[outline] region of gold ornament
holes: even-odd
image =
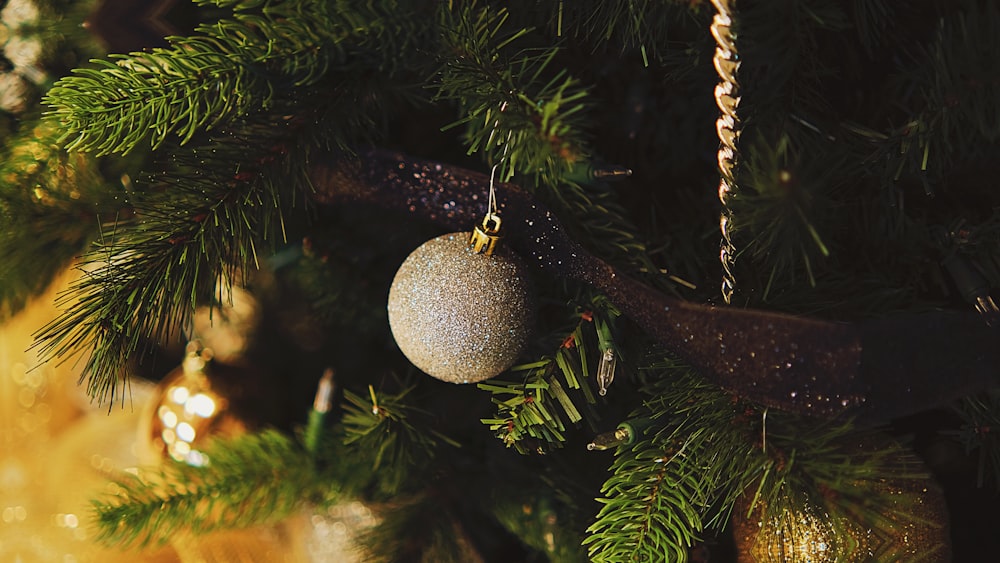
[[[12,73],[0,73],[0,111],[18,114],[22,113],[28,110],[31,104],[30,100],[35,91],[26,79],[19,74],[11,72]]]
[[[315,563],[335,561],[339,563],[360,563],[373,560],[373,556],[365,546],[363,539],[381,520],[373,509],[364,503],[355,500],[337,503],[329,506],[308,508],[286,522],[286,527],[290,542],[295,548],[295,560],[304,563]]]
[[[140,436],[145,436],[149,449],[144,461],[151,463],[166,458],[198,466],[210,463],[202,448],[213,436],[227,437],[239,435],[248,430],[248,423],[233,411],[231,402],[233,389],[222,389],[218,382],[209,377],[209,363],[212,358],[211,350],[200,346],[196,341],[188,344],[186,356],[181,366],[172,372],[160,383],[156,394],[148,404],[145,424],[140,426]]]
[[[865,509],[839,502],[836,515],[806,500],[798,504],[783,498],[780,507],[774,515],[759,501],[750,514],[748,499],[738,502],[734,510],[734,535],[739,553],[738,563],[785,563],[798,562],[821,563],[859,563],[871,561],[924,561],[931,563],[951,561],[951,555],[946,505],[942,493],[929,480],[917,478],[885,478],[857,483],[862,498],[876,499],[883,504],[877,518],[868,518],[865,511],[875,510],[870,506]]]
[[[212,351],[214,361],[225,363],[239,363],[248,349],[261,317],[261,308],[256,298],[247,290],[220,280],[216,290],[219,304],[212,306],[199,306],[192,317],[192,328],[193,338]]]
[[[845,518],[835,518],[820,508],[807,502],[799,506],[785,506],[776,514],[765,516],[769,510],[759,501],[752,517],[746,519],[747,507],[737,505],[735,512],[734,533],[736,538],[739,563],[780,563],[791,562],[828,563],[869,561],[864,555],[870,552],[868,545],[868,534],[857,525]]]
[[[494,377],[511,366],[520,354],[526,341],[533,318],[533,298],[524,262],[504,246],[496,247],[499,218],[491,227],[490,216],[484,219],[482,233],[450,233],[430,240],[413,251],[401,265],[391,285],[388,301],[389,322],[395,340],[406,357],[417,367],[435,378],[452,383],[473,383]],[[479,254],[475,248],[489,250],[493,254]]]
[[[32,26],[37,23],[41,15],[38,5],[33,0],[9,0],[0,12],[0,22],[15,30]]]

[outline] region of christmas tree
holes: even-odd
[[[141,433],[161,464],[117,476],[113,492],[94,499],[95,519],[106,546],[160,546],[182,536],[236,530],[359,502],[371,519],[357,539],[367,561],[971,561],[990,541],[1000,456],[992,430],[1000,423],[1000,313],[989,292],[1000,283],[1000,201],[990,175],[1000,150],[1000,8],[986,0],[891,2],[884,0],[435,2],[288,0],[199,0],[179,18],[123,2],[38,4],[8,0],[4,9],[3,163],[0,178],[2,312],[11,318],[69,267],[79,274],[58,299],[59,313],[35,332],[33,348],[46,361],[73,364],[91,401],[113,411],[129,404],[135,381],[160,381]],[[26,59],[23,37],[49,41],[51,72]],[[113,14],[145,14],[146,24],[129,36],[107,30]]]

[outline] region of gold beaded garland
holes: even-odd
[[[417,367],[435,378],[452,383],[473,383],[494,377],[511,366],[520,354],[526,341],[533,318],[533,298],[525,266],[520,258],[503,245],[491,254],[480,254],[470,244],[470,233],[449,233],[429,240],[411,253],[397,271],[389,292],[388,309],[390,328],[401,351]]]

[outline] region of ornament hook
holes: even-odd
[[[501,217],[495,212],[491,211],[486,214],[480,225],[475,226],[470,237],[470,244],[474,252],[484,254],[488,256],[492,255],[497,245],[502,237],[499,233],[501,226]]]
[[[509,131],[502,153],[500,162],[493,164],[490,175],[488,197],[488,209],[480,225],[475,226],[470,236],[469,244],[474,252],[487,255],[492,255],[502,237],[499,233],[501,225],[501,219],[499,215],[499,207],[496,200],[495,179],[497,169],[506,158],[509,150],[509,142],[512,135]],[[499,117],[495,120],[487,146],[491,145],[500,123]],[[500,107],[500,112],[505,111],[508,102],[504,101]]]

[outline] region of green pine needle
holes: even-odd
[[[589,110],[588,91],[564,70],[553,70],[553,61],[558,52],[557,48],[541,49],[522,45],[531,33],[530,29],[509,27],[507,9],[469,6],[454,11],[442,10],[442,27],[444,31],[444,52],[455,55],[442,60],[438,98],[457,101],[464,116],[450,126],[466,125],[466,142],[470,153],[482,152],[488,162],[500,165],[498,180],[508,181],[516,172],[533,176],[537,174],[550,183],[554,183],[578,162],[585,160],[590,152],[582,124]]]
[[[967,453],[975,453],[978,462],[977,471],[977,484],[981,487],[987,484],[1000,484],[1000,440],[997,435],[1000,430],[1000,393],[992,391],[983,395],[965,398],[954,408],[962,418],[964,423],[958,435]]]
[[[84,257],[82,269],[86,272],[57,302],[65,312],[38,332],[36,345],[46,357],[66,357],[88,351],[83,373],[89,395],[101,402],[124,397],[126,361],[150,350],[153,342],[174,339],[197,305],[212,303],[217,292],[225,293],[224,284],[242,284],[249,273],[260,268],[259,251],[283,239],[284,225],[278,188],[267,179],[275,176],[240,168],[240,162],[262,154],[274,161],[266,166],[286,170],[289,177],[303,172],[292,156],[272,153],[273,147],[240,143],[235,136],[225,142],[175,155],[173,169],[155,182],[166,189],[136,195],[133,216],[104,226],[102,237]]]
[[[94,67],[75,70],[73,75],[58,80],[43,100],[52,108],[48,116],[59,123],[66,148],[103,154],[127,153],[141,146],[160,148],[168,139],[187,144],[199,133],[220,129],[235,119],[260,111],[277,110],[276,98],[326,79],[334,63],[346,60],[345,52],[350,49],[356,59],[346,64],[355,73],[359,67],[391,70],[407,47],[399,38],[418,39],[422,34],[413,34],[412,14],[390,2],[334,11],[324,2],[303,0],[296,2],[217,2],[237,10],[233,19],[199,26],[194,36],[169,38],[172,46],[92,61]],[[409,26],[409,33],[399,33],[402,26]]]
[[[578,322],[569,335],[560,337],[562,343],[556,351],[534,362],[516,365],[509,369],[508,375],[520,375],[520,381],[505,381],[496,378],[477,384],[478,388],[493,394],[492,401],[498,409],[493,417],[481,419],[507,447],[512,447],[520,453],[541,452],[564,445],[568,426],[578,426],[585,421],[592,426],[598,417],[593,408],[587,408],[598,402],[592,387],[596,384],[590,374],[596,373],[596,368],[605,349],[609,347],[620,353],[615,343],[615,319],[620,313],[602,296],[591,293],[587,311],[576,308],[574,315]]]
[[[24,127],[30,132],[11,138],[0,158],[0,264],[4,265],[0,275],[0,319],[16,312],[32,297],[42,291],[84,248],[98,230],[102,217],[112,217],[121,207],[121,202],[116,200],[124,191],[121,184],[115,185],[104,177],[100,162],[88,155],[70,154],[58,149],[54,141],[60,131],[44,122],[33,127]]]
[[[946,171],[958,164],[983,158],[991,158],[991,150],[1000,137],[1000,114],[996,103],[1000,90],[995,80],[996,59],[992,54],[1000,47],[1000,40],[995,32],[1000,23],[1000,11],[994,3],[969,2],[953,17],[941,20],[933,41],[907,57],[900,72],[907,79],[898,81],[900,102],[909,110],[907,120],[890,131],[891,142],[880,145],[872,161],[885,161],[887,173],[895,182],[905,175],[920,178],[927,193],[935,193],[934,184],[947,180]]]
[[[435,429],[432,414],[413,406],[407,395],[415,389],[411,387],[395,394],[378,393],[370,385],[369,390],[370,399],[363,398],[347,390],[343,391],[346,402],[343,419],[344,443],[359,452],[364,452],[362,458],[371,460],[371,472],[377,472],[380,488],[387,494],[399,493],[405,486],[413,483],[413,475],[420,472],[437,454],[444,443],[453,447],[461,447],[458,443]]]
[[[216,530],[241,528],[277,522],[287,517],[310,500],[330,499],[337,495],[330,484],[319,480],[306,453],[295,441],[276,431],[265,431],[212,444],[206,451],[209,463],[201,467],[168,462],[159,470],[143,470],[138,475],[125,477],[117,481],[118,494],[93,502],[101,543],[120,547],[158,545],[182,535],[207,533]]]

